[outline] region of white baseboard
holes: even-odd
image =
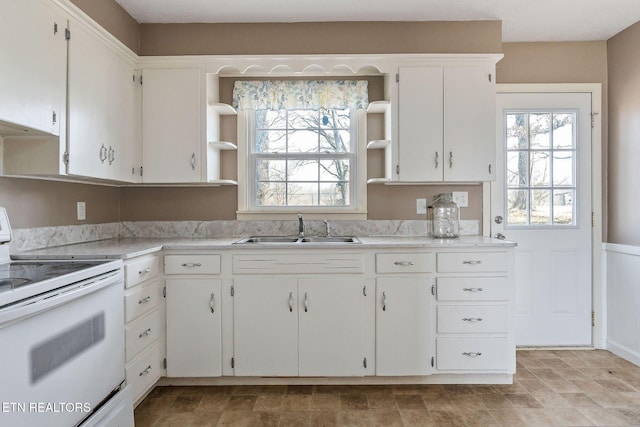
[[[607,350],[629,361],[630,362],[640,366],[640,353],[611,341],[607,341]]]

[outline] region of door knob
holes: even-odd
[[[497,233],[495,236],[495,238],[500,240],[504,240],[507,238],[501,233]]]
[[[497,216],[494,218],[494,222],[497,224],[501,224],[503,221],[503,217],[501,216]]]

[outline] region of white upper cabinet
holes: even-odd
[[[60,124],[64,116],[66,88],[66,50],[65,31],[67,19],[60,9],[48,1],[36,0],[0,1],[0,50],[3,60],[0,69],[0,121],[2,121],[55,135],[60,135]]]
[[[199,182],[203,181],[202,170],[201,153],[204,135],[203,118],[204,114],[203,91],[203,74],[199,68],[145,68],[143,72],[142,113],[143,183],[178,183]]]
[[[414,67],[399,67],[398,112],[398,131],[397,180],[401,182],[466,182],[488,181],[494,179],[495,166],[495,100],[494,63],[464,66],[460,65]]]
[[[139,108],[139,84],[136,80],[135,62],[125,57],[96,33],[79,21],[70,22],[68,94],[68,149],[69,157],[68,174],[119,181],[134,182],[139,180],[140,155]]]

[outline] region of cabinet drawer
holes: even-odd
[[[437,272],[461,272],[465,273],[484,272],[506,272],[508,269],[508,254],[505,252],[452,252],[448,253],[437,253]]]
[[[126,360],[130,360],[143,350],[146,347],[152,343],[161,336],[161,318],[159,310],[155,310],[148,315],[126,326],[125,331],[125,348]]]
[[[509,348],[507,338],[439,338],[436,340],[437,370],[508,370],[509,366],[510,352],[515,350]]]
[[[155,384],[162,374],[163,357],[162,348],[159,341],[143,352],[136,358],[127,364],[125,368],[126,383],[132,385],[132,391],[134,402],[138,400],[147,390]]]
[[[125,288],[129,288],[150,279],[158,277],[160,273],[159,264],[159,256],[152,256],[126,263],[124,267],[125,279]]]
[[[124,298],[125,302],[125,322],[129,322],[141,315],[150,311],[159,305],[161,294],[161,290],[160,281],[155,281],[148,285],[140,286],[125,290]]]
[[[503,305],[499,306],[441,306],[437,307],[437,333],[506,333],[508,320],[507,307]]]
[[[441,277],[437,278],[437,301],[500,301],[509,299],[509,282],[507,277],[473,277],[465,278],[455,277],[447,278]]]
[[[385,254],[376,254],[376,273],[426,273],[434,271],[434,253],[387,253]]]
[[[164,270],[165,274],[203,274],[216,275],[220,274],[220,263],[221,265],[220,255],[166,255],[164,258]]]

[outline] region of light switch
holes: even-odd
[[[416,199],[416,213],[419,214],[426,214],[427,212],[427,206],[426,199],[422,198],[418,198],[420,199]]]
[[[86,220],[86,206],[85,202],[77,202],[77,220]]]

